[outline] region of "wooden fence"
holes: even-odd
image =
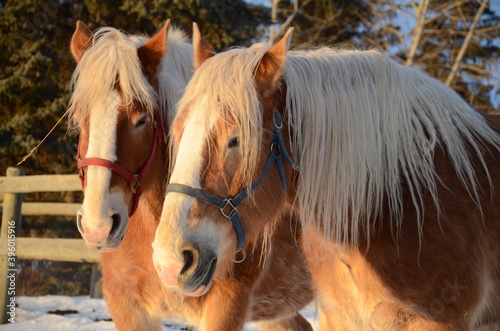
[[[77,175],[47,175],[25,176],[23,168],[8,168],[6,176],[0,178],[0,194],[4,194],[3,203],[0,245],[0,324],[7,323],[13,295],[12,286],[15,281],[15,274],[17,270],[16,259],[27,259],[94,263],[92,279],[96,278],[97,268],[95,264],[100,260],[98,252],[89,250],[85,245],[83,239],[37,238],[27,238],[19,237],[22,215],[45,215],[76,216],[80,204],[47,202],[23,203],[24,193],[41,192],[81,191],[81,185]],[[91,284],[91,293],[96,285]]]

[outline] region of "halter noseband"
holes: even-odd
[[[261,183],[271,169],[274,163],[276,163],[284,192],[287,187],[287,182],[283,159],[284,158],[295,170],[299,171],[299,167],[292,159],[288,153],[285,146],[282,131],[283,122],[281,114],[275,110],[274,113],[274,122],[275,126],[273,134],[273,139],[269,156],[262,172],[255,182],[250,186],[242,190],[234,196],[226,199],[222,199],[200,189],[185,185],[173,183],[167,186],[167,193],[171,192],[180,193],[197,199],[216,207],[220,209],[222,215],[230,220],[237,237],[237,243],[236,252],[240,251],[244,245],[246,240],[244,230],[237,209],[238,205],[242,203],[248,196],[250,191],[255,190]],[[245,257],[243,259],[235,262],[242,262]]]
[[[134,214],[138,206],[140,195],[141,197],[142,192],[140,184],[152,163],[154,157],[156,153],[157,146],[161,142],[162,134],[165,134],[163,123],[158,112],[157,112],[153,123],[154,127],[154,131],[152,148],[148,158],[139,170],[134,174],[130,172],[123,167],[112,161],[105,159],[93,157],[89,158],[80,158],[79,144],[78,147],[78,161],[79,176],[82,185],[82,189],[84,189],[84,185],[85,177],[83,169],[89,166],[100,166],[111,170],[120,176],[129,183],[130,188],[133,194],[132,201],[132,207],[128,217],[130,217]]]

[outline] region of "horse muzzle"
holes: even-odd
[[[153,262],[160,278],[164,286],[176,292],[187,296],[196,297],[203,295],[209,290],[212,284],[217,264],[217,257],[215,253],[210,250],[201,250],[194,244],[185,244],[179,251],[178,258],[171,260],[165,259],[155,251],[153,255]]]
[[[104,217],[94,222],[90,222],[83,212],[79,211],[77,214],[77,226],[79,231],[86,243],[86,245],[89,249],[98,250],[102,252],[112,252],[119,248],[123,240],[128,223],[128,217],[124,216],[117,212],[113,211],[108,211],[108,217]]]

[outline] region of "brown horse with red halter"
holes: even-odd
[[[180,31],[170,29],[167,36],[168,23],[151,39],[127,35],[113,28],[103,28],[93,34],[79,21],[71,43],[71,50],[78,64],[74,74],[71,119],[79,132],[78,165],[85,195],[82,207],[77,215],[77,225],[89,248],[100,249],[103,275],[103,293],[118,330],[161,330],[161,319],[172,319],[195,326],[200,330],[241,330],[245,322],[256,321],[264,330],[311,330],[310,324],[297,312],[313,298],[309,275],[299,245],[301,233],[299,225],[293,231],[287,226],[248,253],[243,263],[230,265],[227,273],[215,280],[210,292],[200,296],[177,293],[164,287],[153,264],[151,247],[161,212],[169,166],[169,159],[166,132],[176,104],[193,71],[192,58],[192,46],[188,44]],[[287,217],[298,223],[297,216],[288,213]],[[275,247],[266,251],[260,246],[266,244]],[[186,256],[186,262],[195,260],[196,256]],[[290,272],[282,273],[286,267]]]
[[[155,156],[158,147],[161,143],[162,136],[166,145],[166,132],[163,124],[163,120],[159,117],[159,113],[155,113],[154,126],[154,134],[152,146],[149,156],[145,162],[136,173],[132,173],[115,162],[105,159],[95,157],[89,158],[81,158],[80,155],[79,146],[78,148],[77,159],[79,172],[79,176],[83,189],[85,180],[84,169],[89,166],[97,166],[104,167],[112,171],[124,179],[128,183],[133,194],[131,210],[130,209],[129,218],[133,215],[137,209],[142,191],[140,186],[141,182],[148,171]]]
[[[269,233],[269,228],[287,220],[281,214],[292,209],[299,214],[303,227],[303,249],[316,287],[325,330],[500,330],[500,123],[500,117],[480,114],[464,102],[460,96],[444,84],[413,68],[403,66],[376,51],[337,50],[328,48],[288,52],[291,29],[280,42],[270,47],[260,44],[213,54],[209,45],[200,38],[194,40],[195,58],[199,66],[180,101],[172,127],[172,137],[176,159],[169,182],[162,215],[153,246],[155,265],[165,285],[175,290],[188,290],[195,280],[183,278],[179,252],[186,245],[194,246],[208,258],[200,259],[197,269],[204,271],[209,279],[226,266],[240,246],[244,249]]]

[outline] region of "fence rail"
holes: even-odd
[[[15,258],[20,259],[29,259],[74,262],[98,263],[100,259],[98,252],[88,250],[82,239],[40,238],[27,238],[19,237],[21,220],[21,215],[32,215],[71,216],[75,215],[81,204],[69,203],[43,202],[23,203],[24,193],[43,192],[81,191],[81,185],[77,175],[46,175],[24,176],[24,170],[20,168],[7,168],[7,176],[0,178],[0,195],[3,194],[4,202],[0,209],[2,216],[0,243],[0,324],[6,323],[9,317],[7,304],[10,302],[12,294],[9,290],[10,282],[7,277],[9,273],[16,271],[16,267],[9,258],[9,252],[15,247]],[[15,234],[15,239],[10,238]],[[91,283],[91,288],[96,287]],[[94,265],[93,271],[97,271]],[[93,279],[97,278],[92,274]]]
[[[81,205],[77,203],[69,203],[47,202],[23,202],[21,208],[21,215],[35,215],[58,216],[75,216]],[[0,205],[0,213],[4,212],[3,211],[3,207],[4,206]]]
[[[0,193],[21,193],[44,192],[75,191],[81,191],[81,184],[77,175],[43,175],[21,176],[12,176],[0,177]],[[10,169],[16,169],[15,167]]]

